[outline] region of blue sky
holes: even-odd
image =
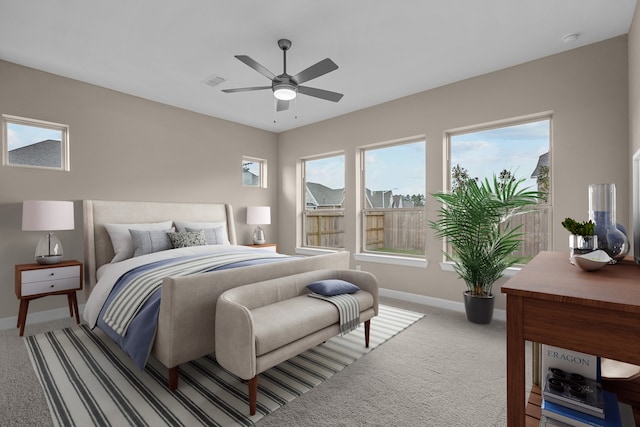
[[[49,139],[61,141],[61,130],[54,130],[38,127],[23,125],[12,123],[8,123],[7,127],[8,145],[8,150],[10,151],[14,149],[29,145]]]
[[[420,142],[368,150],[365,157],[366,185],[371,191],[393,190],[393,194],[424,194],[425,177],[424,173],[425,157],[425,142]],[[344,156],[326,158],[307,161],[307,181],[319,183],[334,189],[344,188]]]
[[[526,178],[525,184],[535,188],[536,182],[530,177],[537,164],[539,156],[549,151],[550,127],[549,119],[525,124],[451,136],[451,166],[459,164],[468,170],[472,177],[489,178],[505,169],[512,171],[517,178]],[[392,190],[394,194],[425,194],[424,184],[425,146],[424,142],[415,143],[388,147],[367,151],[365,157],[366,185],[371,191]],[[320,183],[335,189],[344,188],[344,156],[307,161],[307,181]]]
[[[344,180],[345,171],[344,156],[340,155],[326,158],[309,160],[306,161],[306,182],[312,182],[319,183],[333,189],[340,189],[345,187]]]
[[[397,145],[378,149],[370,149],[365,152],[365,175],[366,187],[373,191],[383,191],[390,190],[395,194],[411,195],[418,194],[425,194],[425,165],[426,161],[425,152],[425,142],[421,141],[408,144]]]
[[[549,151],[549,141],[550,137],[549,120],[541,121],[465,134],[451,136],[451,166],[459,164],[469,171],[470,176],[479,178],[492,177],[494,173],[498,174],[504,169],[511,170],[517,178],[527,178],[526,185],[535,187],[536,183],[530,176],[537,164],[539,156]]]

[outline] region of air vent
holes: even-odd
[[[214,87],[226,81],[226,79],[216,74],[214,74],[201,82],[209,86]]]

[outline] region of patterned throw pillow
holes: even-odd
[[[214,245],[227,244],[228,241],[224,227],[220,226],[220,227],[205,229],[186,227],[186,231],[190,232],[203,230],[205,234],[206,245]]]
[[[182,221],[174,221],[177,231],[182,232],[187,231],[210,230],[215,230],[217,243],[210,243],[207,234],[204,235],[207,240],[207,244],[219,244],[230,245],[230,243],[227,231],[227,222],[204,222]]]
[[[206,245],[205,232],[201,230],[196,232],[178,232],[168,233],[170,239],[174,248],[181,248],[185,247]]]

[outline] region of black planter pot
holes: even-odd
[[[473,323],[480,324],[488,324],[492,321],[494,306],[494,295],[486,296],[475,296],[470,294],[469,291],[464,291],[464,297],[465,309],[467,320]]]

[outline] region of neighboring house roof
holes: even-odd
[[[535,169],[534,170],[531,175],[531,178],[536,178],[540,175],[542,167],[549,167],[549,152],[548,152],[539,156],[538,162]]]
[[[243,185],[254,186],[259,186],[260,184],[260,180],[259,176],[256,175],[249,171],[245,170],[244,169],[242,175]]]
[[[306,184],[306,199],[308,207],[338,206],[342,206],[344,202],[344,189],[332,189],[321,184],[310,182]],[[365,202],[367,208],[405,208],[414,207],[413,201],[404,199],[403,195],[394,195],[392,190],[380,190],[372,191],[366,188]]]
[[[26,165],[58,168],[62,168],[61,157],[61,141],[48,139],[43,141],[26,146],[14,149],[9,151],[9,164]]]
[[[392,190],[376,190],[372,191],[366,188],[366,203],[368,208],[394,208],[403,207],[403,203],[407,203],[403,201],[401,196],[394,196]]]
[[[393,203],[392,207],[395,208],[410,208],[415,207],[414,203],[412,200],[406,199],[401,195],[393,195]]]
[[[309,182],[306,185],[307,204],[318,207],[327,206],[342,206],[344,202],[344,189],[332,189],[321,184]]]

